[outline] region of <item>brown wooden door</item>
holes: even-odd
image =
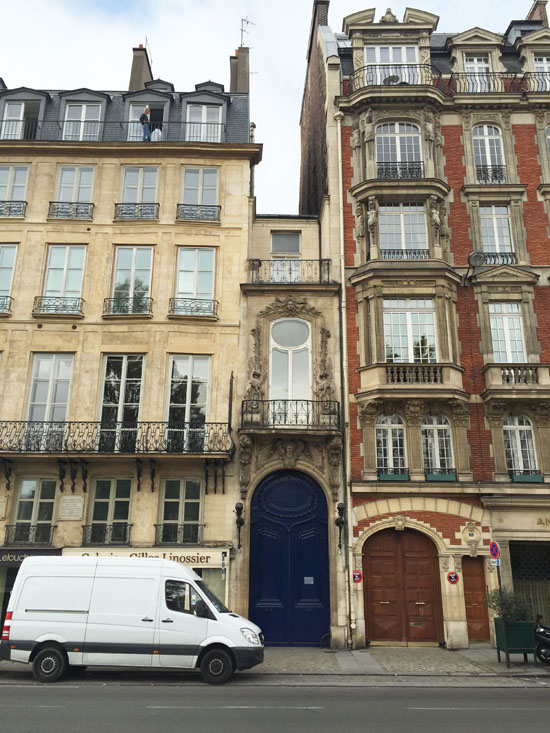
[[[440,642],[443,638],[442,625],[441,596],[436,549],[429,539],[412,530],[398,531],[391,529],[378,533],[366,544],[364,552],[364,575],[365,601],[368,638],[372,641],[422,642]]]
[[[485,598],[486,588],[484,568],[484,561],[482,557],[463,557],[462,564],[462,576],[464,587],[467,625],[469,640],[489,640],[490,636],[489,629],[488,609],[485,605]]]

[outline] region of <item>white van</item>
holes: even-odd
[[[249,621],[229,611],[192,570],[175,562],[159,559],[100,557],[43,557],[27,557],[20,567],[9,602],[0,645],[0,658],[14,661],[32,663],[35,678],[42,682],[53,682],[61,678],[70,666],[81,668],[94,665],[149,666],[153,668],[199,669],[205,681],[215,685],[226,682],[235,670],[247,669],[263,661],[264,650],[261,629]]]

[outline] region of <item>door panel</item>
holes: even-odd
[[[384,538],[382,542],[378,543],[364,560],[364,575],[368,592],[369,626],[371,640],[395,640],[400,641],[404,639],[404,618],[402,610],[402,589],[400,583],[400,575],[399,558],[391,546],[392,542],[388,539]]]
[[[488,610],[485,604],[485,596],[486,590],[484,566],[484,561],[482,557],[463,557],[462,566],[467,624],[469,640],[489,640],[490,636],[489,627]]]

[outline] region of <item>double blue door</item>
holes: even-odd
[[[314,480],[296,471],[280,471],[266,478],[256,489],[251,505],[250,586],[249,617],[262,628],[267,646],[317,646],[330,631],[327,502],[321,489]]]

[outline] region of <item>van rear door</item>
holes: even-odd
[[[159,614],[160,618],[159,629],[159,643],[158,648],[160,665],[172,667],[190,668],[194,667],[196,658],[199,653],[201,644],[207,636],[208,619],[202,618],[194,615],[195,602],[202,598],[192,584],[186,581],[166,578],[162,578],[163,587],[160,594]]]

